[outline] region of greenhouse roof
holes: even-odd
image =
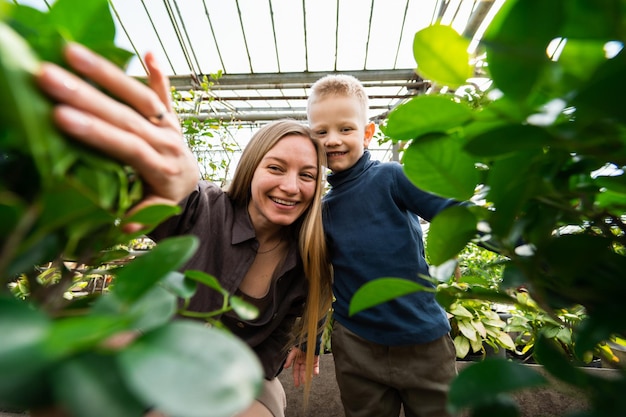
[[[412,49],[414,33],[437,21],[451,26],[476,44],[504,0],[191,0],[109,0],[118,28],[117,44],[138,54],[129,65],[128,74],[144,78],[145,72],[141,58],[148,50],[154,53],[178,91],[194,98],[183,111],[192,113],[199,117],[241,121],[255,124],[282,117],[304,119],[306,100],[311,84],[321,76],[331,73],[351,73],[363,82],[370,98],[370,118],[380,120],[399,103],[430,88],[430,83],[416,75]],[[52,0],[17,0],[17,3],[43,8],[51,4]],[[208,91],[202,89],[202,80],[222,72]]]

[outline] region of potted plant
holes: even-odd
[[[61,135],[51,123],[52,103],[34,86],[33,75],[41,59],[61,63],[61,46],[68,40],[83,43],[122,66],[131,55],[114,46],[115,28],[107,0],[58,0],[45,12],[0,1],[0,152],[0,280],[3,284],[0,293],[0,409],[29,410],[35,415],[46,415],[50,409],[72,416],[138,416],[152,406],[172,416],[229,416],[246,407],[253,400],[263,375],[255,353],[232,335],[196,321],[174,320],[178,297],[190,298],[198,281],[222,291],[213,277],[192,271],[176,272],[198,247],[194,236],[166,239],[146,253],[127,262],[113,263],[130,255],[121,245],[139,236],[125,234],[119,226],[134,220],[151,226],[176,213],[177,207],[157,206],[138,212],[131,219],[125,214],[141,194],[141,184],[125,166],[94,153]],[[82,286],[96,270],[106,269],[105,275],[112,278],[112,285],[105,290],[78,296],[72,289]],[[225,309],[235,308],[242,314],[251,314],[246,305],[225,296]]]
[[[540,308],[536,302],[531,298],[528,292],[522,289],[515,292],[516,308],[511,310],[511,316],[507,328],[507,332],[511,333],[514,337],[515,348],[511,357],[526,363],[535,363],[532,356],[535,344],[541,336],[554,341],[554,346],[573,362],[583,366],[590,366],[598,356],[602,354],[600,345],[595,349],[584,353],[583,357],[577,357],[573,335],[576,328],[586,317],[585,309],[579,305],[556,310],[549,313]]]
[[[445,263],[443,267],[433,267],[431,273],[437,283],[436,298],[449,315],[452,336],[458,359],[481,360],[487,357],[505,357],[507,351],[515,351],[515,345],[506,328],[510,315],[507,311],[512,308],[513,299],[506,294],[498,294],[498,285],[501,280],[502,256],[475,245],[469,245],[453,260]],[[475,294],[481,292],[492,295],[483,299],[476,298]],[[498,297],[500,303],[493,302],[493,297]],[[446,265],[453,266],[454,273],[450,274],[451,268]]]

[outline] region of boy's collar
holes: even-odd
[[[327,179],[331,186],[336,186],[340,184],[351,180],[359,176],[365,169],[369,164],[371,155],[368,149],[365,149],[363,154],[355,164],[351,167],[341,172],[337,173],[332,173],[328,175]]]

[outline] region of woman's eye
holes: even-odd
[[[277,171],[277,172],[281,171],[281,168],[277,166],[272,165],[267,168],[272,171]]]
[[[313,174],[307,173],[302,174],[303,177],[308,180],[315,180],[316,178]]]

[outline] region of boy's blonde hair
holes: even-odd
[[[367,116],[369,106],[367,94],[363,85],[360,80],[351,75],[343,74],[329,74],[319,79],[312,85],[307,104],[307,115],[310,110],[311,106],[316,100],[325,98],[329,96],[336,96],[351,97],[357,99],[361,106],[364,122],[367,122],[368,118]]]

